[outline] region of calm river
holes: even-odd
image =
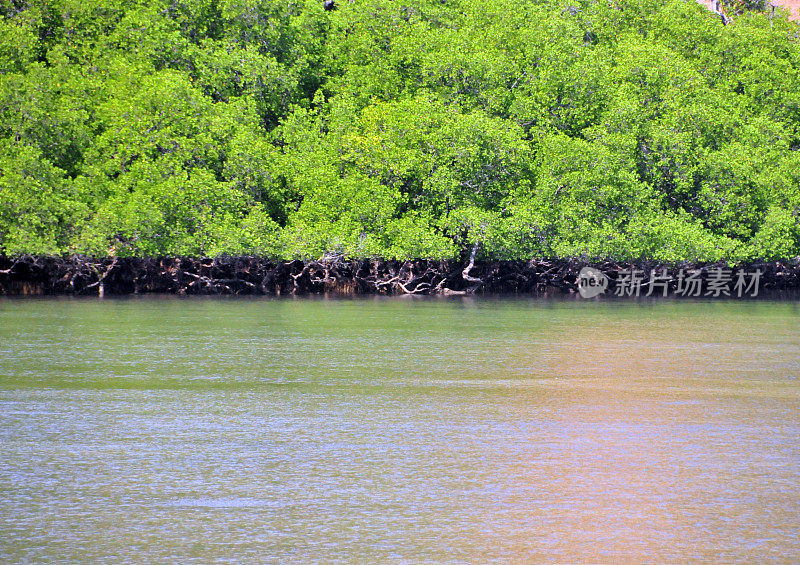
[[[0,562],[393,562],[800,562],[800,301],[721,301],[593,302],[498,299],[261,300],[146,298],[111,300],[0,300]]]

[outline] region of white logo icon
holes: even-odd
[[[592,298],[604,293],[608,286],[609,281],[605,274],[599,270],[592,267],[583,267],[580,272],[577,281],[579,293],[584,298]]]

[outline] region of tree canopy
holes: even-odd
[[[141,256],[259,255],[299,259],[333,252],[350,257],[453,258],[478,244],[484,258],[578,257],[663,260],[732,260],[800,256],[800,27],[779,11],[775,18],[741,8],[728,24],[692,0],[341,0],[329,11],[320,0],[2,0],[0,14],[0,253]]]

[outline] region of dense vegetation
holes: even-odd
[[[232,254],[311,257],[333,252],[351,257],[450,258],[478,246],[486,258],[553,256],[715,260],[797,256],[800,252],[800,29],[781,14],[744,13],[727,24],[692,0],[339,0],[336,11],[324,11],[322,0],[2,0],[0,12],[0,253],[181,256]]]

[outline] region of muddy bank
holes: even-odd
[[[578,292],[578,276],[583,267],[592,266],[608,278],[607,294],[634,296],[680,294],[685,280],[693,270],[699,293],[687,296],[703,296],[715,281],[727,281],[727,292],[734,296],[747,288],[736,288],[738,269],[750,274],[759,271],[758,291],[800,290],[800,267],[797,260],[750,263],[731,268],[722,264],[687,264],[667,266],[645,261],[626,263],[608,261],[550,260],[480,262],[470,258],[462,261],[432,261],[350,260],[334,257],[305,261],[277,261],[261,258],[138,258],[28,257],[14,258],[0,257],[0,295],[115,295],[157,293],[175,294],[290,295],[330,293],[347,295],[370,294],[454,294],[499,293],[534,294]],[[752,283],[745,295],[752,295]]]

